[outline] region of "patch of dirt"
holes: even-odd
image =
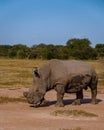
[[[81,130],[104,130],[104,94],[98,94],[97,98],[99,102],[99,104],[95,105],[90,104],[91,99],[90,94],[90,92],[88,92],[84,91],[84,99],[81,105],[79,106],[75,106],[71,105],[71,104],[75,98],[75,95],[73,94],[65,94],[64,99],[65,107],[61,108],[57,108],[54,106],[56,101],[56,92],[53,90],[46,94],[46,99],[50,101],[50,102],[48,105],[48,106],[36,108],[30,107],[28,103],[24,103],[22,102],[16,103],[18,102],[12,103],[0,104],[0,130],[60,130],[65,129],[70,130],[74,129],[81,128]],[[88,117],[81,117],[77,118],[62,116],[52,116],[50,113],[56,110],[81,110],[92,113],[93,113],[99,116],[97,117],[92,118]],[[19,88],[15,89],[0,89],[0,96],[5,96],[18,98],[23,97],[23,91],[25,91],[28,89],[26,88]]]

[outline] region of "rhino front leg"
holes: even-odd
[[[55,105],[57,107],[64,107],[63,99],[64,95],[64,86],[60,85],[57,85],[55,88],[55,89],[57,93],[57,101]]]
[[[71,104],[74,105],[81,105],[81,99],[83,99],[83,90],[79,90],[81,91],[76,92],[76,100]]]

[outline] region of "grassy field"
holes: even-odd
[[[0,88],[8,88],[13,87],[11,88],[27,87],[31,86],[32,82],[32,76],[33,78],[32,71],[36,65],[38,68],[41,64],[45,62],[46,61],[38,60],[25,60],[9,59],[0,59]]]
[[[27,87],[31,86],[32,82],[32,76],[33,78],[32,72],[33,68],[37,66],[38,67],[45,62],[47,61],[43,60],[26,60],[10,59],[0,59],[0,88],[14,88]],[[99,82],[98,87],[99,85],[99,92],[102,89],[104,89],[104,61],[100,60],[102,61],[98,60],[100,61],[85,61],[92,65],[95,69],[97,73],[99,78]]]

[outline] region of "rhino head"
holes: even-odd
[[[28,103],[34,105],[32,106],[37,107],[41,105],[42,104],[43,104],[44,99],[44,95],[42,93],[36,92],[31,93],[29,92],[24,92],[23,94],[27,99]]]
[[[41,105],[41,103],[42,105],[45,100],[44,98],[45,92],[43,85],[42,87],[43,83],[42,80],[37,68],[34,68],[36,69],[32,72],[34,72],[34,76],[33,85],[29,90],[28,92],[24,92],[23,94],[27,99],[28,103],[34,105],[32,106],[37,107]]]

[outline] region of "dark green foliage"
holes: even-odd
[[[96,48],[91,47],[91,43],[88,38],[87,40],[86,38],[82,39],[75,38],[73,39],[68,40],[65,46],[61,45],[47,44],[42,43],[38,45],[33,45],[32,47],[28,47],[25,45],[21,44],[17,44],[12,46],[8,45],[0,45],[0,57],[16,58],[23,59],[54,59],[54,58],[59,59],[77,59],[86,60],[91,59],[104,58],[104,44],[98,44],[94,47]]]
[[[11,47],[10,45],[0,45],[0,57],[7,57],[8,56],[8,52]]]
[[[9,49],[8,54],[8,56],[11,58],[19,58],[20,59],[29,58],[30,53],[29,55],[30,51],[29,53],[30,49],[25,45],[19,44],[15,45],[14,45]]]
[[[40,45],[34,46],[30,49],[32,50],[31,53],[31,57],[30,55],[31,58],[42,59],[55,59],[53,58],[62,59],[66,59],[67,58],[67,54],[64,53],[66,53],[64,48],[66,47],[59,45],[48,44],[50,45],[42,44],[38,44]]]
[[[66,45],[71,47],[72,48],[76,48],[76,49],[89,47],[91,44],[91,42],[87,39],[83,39],[73,38],[75,39],[71,39],[67,41]]]
[[[43,43],[40,44],[36,46],[37,45],[33,45],[31,48],[31,53],[30,58],[41,59],[47,59],[47,45],[46,45]]]
[[[71,56],[77,59],[83,59],[81,60],[86,59],[96,59],[97,55],[96,51],[90,46],[91,44],[91,42],[87,39],[70,39],[72,40],[68,40],[67,43],[66,43],[69,50]]]
[[[104,44],[97,44],[95,47],[96,52],[98,53],[98,57],[100,58],[104,58]]]
[[[47,59],[51,59],[55,58],[60,59],[66,59],[64,50],[64,46],[58,45],[54,46],[56,45],[48,45],[47,48]]]

